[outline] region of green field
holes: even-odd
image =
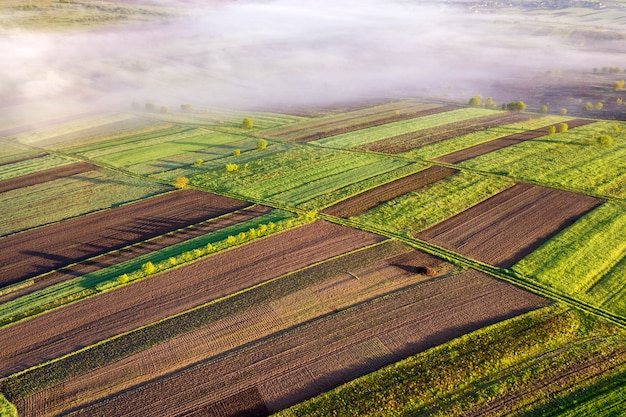
[[[415,415],[444,416],[459,416],[482,412],[495,416],[519,416],[542,415],[547,411],[566,404],[561,411],[592,410],[610,401],[625,402],[623,382],[626,377],[626,356],[624,352],[626,332],[585,314],[554,305],[476,331],[360,378],[277,414],[281,417],[306,416],[411,416]],[[603,388],[612,389],[600,396],[593,396],[597,392],[602,392]],[[588,365],[584,371],[575,372],[582,364]]]
[[[356,222],[380,228],[395,233],[410,236],[429,227],[478,203],[514,184],[510,179],[467,172],[462,172],[451,177],[436,182],[416,191],[404,195],[382,204],[360,215],[353,217]]]
[[[256,151],[249,158],[231,157],[218,167],[196,175],[191,178],[191,185],[212,191],[233,193],[244,198],[262,199],[286,206],[298,207],[316,198],[359,182],[377,178],[381,174],[388,173],[412,164],[408,161],[374,155],[358,154],[340,150],[325,149],[313,146],[293,144],[271,147],[264,151]],[[225,163],[235,163],[240,166],[235,172],[226,172]],[[307,204],[308,209],[318,209],[317,204]]]
[[[318,145],[339,148],[351,148],[395,136],[404,134],[423,129],[426,129],[450,123],[462,121],[488,115],[494,114],[498,111],[480,108],[463,108],[460,109],[416,118],[355,131],[311,142]]]
[[[0,212],[12,214],[0,223],[0,236],[32,228],[70,218],[124,203],[141,199],[170,190],[170,187],[136,178],[126,176],[111,171],[97,170],[2,193],[0,200]]]
[[[560,233],[526,258],[514,265],[513,270],[523,275],[566,294],[571,295],[592,305],[622,316],[626,315],[626,288],[623,281],[626,276],[626,240],[622,237],[626,236],[626,205],[618,202],[607,202],[578,220],[575,224]]]
[[[556,187],[565,187],[587,193],[624,199],[626,198],[626,122],[599,121],[594,123],[550,136],[545,136],[502,149],[461,163],[462,167],[492,172],[523,180],[528,180]],[[598,138],[603,135],[610,136],[613,142],[609,145],[598,144]]]
[[[562,116],[542,116],[526,121],[482,130],[424,146],[399,154],[412,159],[431,159],[486,142],[510,135],[530,130],[536,129],[564,121],[570,119]]]
[[[0,163],[3,163],[41,153],[41,151],[24,145],[16,142],[0,141]]]
[[[0,181],[18,177],[24,175],[30,174],[48,169],[54,168],[73,163],[78,161],[69,158],[55,155],[47,155],[42,157],[13,163],[5,165],[0,165]]]

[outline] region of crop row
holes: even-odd
[[[541,140],[532,140],[490,153],[462,163],[463,167],[504,174],[517,179],[528,180],[554,186],[580,190],[596,195],[604,195],[622,199],[626,198],[626,126],[616,122],[598,122],[580,127],[567,132],[542,137]],[[611,138],[610,143],[602,144],[597,140],[604,135]]]
[[[520,412],[553,410],[560,403],[576,409],[571,399],[586,388],[600,390],[617,385],[625,374],[626,353],[623,349],[626,333],[575,310],[565,310],[561,305],[554,305],[481,329],[348,383],[334,390],[277,414],[281,417],[308,416],[326,416],[424,414],[441,416],[472,415],[511,415]],[[611,376],[604,379],[606,370]]]
[[[0,212],[11,213],[0,225],[0,236],[56,222],[124,203],[141,199],[172,189],[166,186],[131,177],[121,175],[112,171],[96,170],[67,178],[61,179],[3,193],[0,202]],[[69,200],[73,204],[66,204]]]
[[[497,113],[496,111],[476,108],[465,108],[436,114],[370,128],[319,140],[312,143],[322,146],[341,148],[350,148],[384,139],[390,137],[429,128]]]
[[[584,216],[513,267],[515,271],[542,284],[579,298],[584,301],[619,315],[626,315],[626,290],[623,285],[623,278],[626,273],[626,243],[622,237],[626,234],[626,207],[620,202],[608,202]]]
[[[46,155],[39,158],[31,159],[4,165],[0,165],[0,181],[6,180],[33,173],[73,163],[74,161],[68,158],[55,155]]]
[[[410,236],[470,207],[508,187],[512,186],[513,182],[507,178],[495,177],[465,171],[448,178],[443,179],[418,190],[393,199],[355,217],[356,224],[368,224],[377,226],[394,233]]]
[[[120,335],[19,373],[2,380],[0,391],[16,400],[72,377],[106,365],[134,353],[231,316],[242,313],[253,306],[266,305],[316,284],[321,285],[336,276],[357,269],[367,262],[374,262],[406,251],[407,247],[397,242],[388,241],[356,250],[273,279],[243,292],[206,303],[192,309]]]

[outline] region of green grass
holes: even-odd
[[[419,130],[470,119],[497,113],[493,110],[474,108],[464,108],[441,113],[435,114],[383,125],[366,129],[359,130],[311,142],[313,144],[324,146],[340,148],[350,148],[395,136]]]
[[[364,213],[354,217],[357,222],[376,226],[392,232],[410,236],[470,207],[506,188],[513,185],[513,181],[506,178],[488,176],[469,172],[460,172],[460,173],[429,185],[417,191],[411,192],[382,204]]]
[[[309,201],[355,183],[367,180],[411,164],[410,162],[376,155],[358,154],[340,150],[327,149],[311,146],[294,144],[273,146],[264,151],[254,151],[249,158],[233,157],[223,161],[219,166],[191,178],[192,185],[214,191],[234,193],[249,198],[264,199],[288,206],[299,206]],[[240,167],[236,172],[226,172],[225,163],[237,163]],[[318,209],[317,204],[307,204],[308,209]]]
[[[626,205],[618,202],[608,202],[581,218],[573,225],[563,231],[514,266],[513,270],[531,279],[553,288],[559,292],[573,296],[596,307],[602,308],[619,315],[626,315],[626,289],[623,284],[626,273],[626,232]]]
[[[0,200],[0,213],[12,213],[0,222],[0,236],[44,225],[124,203],[141,199],[170,190],[170,187],[123,175],[110,171],[96,170],[44,183],[5,192]]]
[[[40,154],[42,150],[35,149],[19,143],[7,141],[0,141],[0,163],[8,162],[14,160],[33,155]]]
[[[602,379],[601,373],[614,368],[622,379],[626,374],[626,354],[623,348],[626,338],[626,332],[579,312],[556,305],[513,318],[471,333],[350,382],[335,389],[277,414],[277,416],[415,416],[419,415],[440,416],[466,415],[489,407],[500,400],[508,400],[488,412],[488,415],[516,415],[520,409],[528,411],[528,406],[540,413],[547,410],[544,403],[563,396],[571,386],[582,387],[597,385]],[[567,374],[581,363],[591,365],[582,372]]]
[[[0,305],[0,327],[16,321],[68,303],[95,294],[101,290],[111,288],[117,285],[117,278],[123,274],[132,274],[141,270],[142,265],[149,261],[155,264],[166,261],[171,257],[178,257],[185,252],[204,247],[209,243],[214,244],[225,240],[229,236],[236,236],[241,232],[247,232],[261,224],[276,223],[294,217],[292,213],[280,210],[275,210],[267,214],[170,246],[103,269],[98,270],[45,288],[4,303]]]
[[[147,140],[143,140],[139,143],[135,142],[113,146],[98,150],[85,153],[84,156],[113,166],[120,167],[152,161],[184,153],[197,151],[212,146],[221,145],[238,141],[244,139],[244,137],[218,132],[210,131],[203,129],[194,129],[173,135],[163,136]]]
[[[498,173],[518,179],[540,182],[552,186],[569,188],[598,195],[614,197],[622,199],[626,198],[626,123],[620,122],[602,121],[550,136],[546,136],[505,148],[461,163],[460,165],[464,167]],[[600,146],[595,139],[603,133],[612,136],[613,142],[610,146]]]
[[[17,410],[13,404],[11,404],[0,392],[0,417],[18,417],[18,413]]]
[[[0,181],[9,179],[37,172],[70,164],[78,161],[69,158],[55,155],[47,155],[40,158],[32,159],[5,165],[0,165]]]
[[[431,159],[473,146],[496,139],[509,135],[539,128],[564,121],[570,119],[562,116],[547,116],[535,119],[487,129],[471,133],[447,140],[427,145],[401,154],[403,156],[416,159]]]

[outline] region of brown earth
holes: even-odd
[[[433,279],[375,300],[325,316],[283,332],[278,333],[155,380],[127,390],[81,409],[70,415],[106,416],[115,415],[134,416],[193,415],[211,405],[256,387],[269,411],[274,412],[316,395],[354,378],[479,328],[546,305],[546,300],[476,271],[468,271],[440,279]]]
[[[239,223],[243,222],[270,212],[271,208],[264,206],[256,205],[233,213],[179,230],[109,253],[89,259],[62,269],[34,278],[32,285],[9,293],[0,297],[0,304],[66,280],[72,279],[100,269],[112,266],[148,253],[156,251],[193,238]]]
[[[97,169],[97,167],[86,162],[80,162],[71,164],[45,170],[5,180],[0,182],[0,193],[5,192],[46,182],[64,178],[74,175],[90,171]],[[27,159],[34,159],[32,158],[24,158]]]
[[[529,140],[548,135],[548,131],[549,127],[544,127],[539,129],[522,132],[507,136],[457,151],[435,159],[436,161],[455,164],[485,154],[510,146]],[[595,120],[583,119],[574,119],[566,122],[569,129],[590,124],[595,122]],[[558,133],[559,124],[554,125]]]
[[[41,154],[32,155],[24,157],[3,162],[0,163],[0,166],[10,165],[11,164],[25,161],[34,159],[41,158],[48,155],[47,153],[39,153]],[[2,136],[0,133],[0,137]]]
[[[320,221],[281,233],[208,257],[184,267],[174,269],[116,290],[101,294],[10,326],[0,329],[0,372],[5,376],[102,340],[187,310],[207,302],[336,255],[384,240],[381,236],[325,222]]]
[[[482,130],[523,121],[529,120],[531,116],[518,113],[501,113],[495,115],[485,116],[474,119],[451,123],[431,128],[416,131],[388,138],[378,141],[362,145],[358,149],[392,154],[396,154],[409,151],[416,148]]]
[[[571,225],[580,217],[599,205],[602,201],[592,197],[565,191],[520,183],[515,185],[476,205],[424,231],[417,233],[415,237],[475,259],[500,267],[508,268],[532,252],[560,231]]]
[[[218,216],[246,207],[249,203],[229,198],[192,190],[183,190],[143,200],[139,202],[110,209],[104,211],[21,233],[0,239],[0,285],[7,285],[32,277],[117,249]]]
[[[408,176],[377,187],[340,202],[322,211],[326,214],[346,218],[358,215],[367,211],[385,202],[405,194],[411,192],[458,173],[455,169],[437,166],[432,167]]]

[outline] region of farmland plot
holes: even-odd
[[[533,139],[548,135],[548,127],[534,130],[522,132],[471,147],[437,158],[438,161],[449,163],[458,163],[492,152]],[[588,125],[596,121],[585,119],[573,119],[566,122],[569,128],[573,128]],[[559,126],[553,126],[558,130]]]
[[[414,105],[399,109],[394,112],[389,111],[370,115],[366,117],[357,117],[340,122],[331,123],[323,125],[319,121],[306,123],[315,127],[311,128],[304,128],[294,133],[291,133],[285,136],[278,136],[276,139],[284,141],[297,142],[309,142],[347,133],[369,128],[416,118],[449,111],[457,109],[452,106],[422,105]]]
[[[13,325],[0,329],[0,368],[5,376],[20,370],[73,351],[79,346],[86,346],[96,342],[184,311],[212,300],[242,290],[283,274],[348,251],[385,240],[376,235],[325,222],[316,222],[246,244],[237,248],[213,255],[180,268],[173,269],[127,286],[81,301]]]
[[[2,193],[0,201],[0,211],[12,215],[0,223],[0,236],[2,236],[71,218],[114,206],[148,197],[171,190],[171,187],[146,181],[142,179],[125,176],[112,171],[98,169],[47,182],[13,190]]]
[[[258,341],[252,344],[142,385],[77,411],[71,414],[95,416],[117,414],[129,416],[174,415],[201,412],[214,403],[230,398],[252,387],[257,388],[268,410],[274,412],[370,371],[485,325],[546,305],[546,300],[474,271],[470,271],[443,279],[428,281],[420,285],[318,319],[292,329]]]
[[[38,149],[32,148],[16,142],[6,141],[0,141],[0,166],[3,165],[44,156],[44,154]],[[7,135],[0,134],[0,138]]]
[[[513,185],[513,181],[502,177],[492,177],[470,172],[461,172],[450,177],[437,181],[418,190],[400,196],[354,217],[355,221],[405,235],[410,236],[466,209]]]
[[[503,112],[503,113],[485,116],[454,123],[447,124],[391,137],[374,142],[365,144],[359,147],[359,149],[377,152],[395,154],[407,152],[415,148],[435,143],[474,132],[516,122],[527,121],[530,116],[517,113]]]
[[[77,162],[79,162],[70,158],[46,154],[40,154],[26,157],[20,160],[8,162],[0,165],[0,181],[5,181],[14,178],[42,171],[59,167]]]
[[[553,186],[569,188],[596,195],[608,196],[622,199],[626,198],[626,125],[621,122],[598,121],[566,132],[521,143],[461,163],[460,166],[504,174],[517,179],[534,181]],[[601,145],[596,140],[603,135],[611,136],[612,144]]]
[[[84,162],[73,163],[69,163],[56,168],[46,169],[29,174],[23,175],[0,181],[0,193],[40,184],[47,182],[65,178],[75,175],[91,171],[97,169],[94,165]],[[15,173],[16,172],[12,172],[11,175]]]
[[[424,170],[391,182],[352,197],[324,210],[325,214],[346,218],[358,215],[367,211],[385,202],[398,197],[409,192],[422,188],[430,184],[449,177],[457,173],[457,170],[444,167],[434,166]]]
[[[370,179],[376,181],[377,176],[394,171],[412,164],[412,162],[374,155],[356,154],[350,152],[302,145],[281,145],[268,153],[262,152],[253,154],[252,159],[235,172],[226,172],[223,166],[197,175],[191,178],[191,183],[196,186],[219,192],[228,192],[251,198],[264,199],[286,205],[298,206],[341,188]],[[234,158],[228,162],[235,162]]]
[[[87,404],[92,401],[165,375],[193,364],[222,354],[289,328],[411,285],[445,275],[452,266],[436,258],[410,249],[403,245],[391,242],[382,245],[394,246],[388,258],[376,259],[378,249],[364,250],[375,257],[360,256],[356,253],[347,257],[361,257],[360,267],[340,267],[341,272],[327,274],[325,263],[286,276],[280,279],[288,282],[271,292],[266,290],[266,299],[253,304],[241,302],[238,295],[230,300],[231,305],[239,304],[246,307],[231,315],[223,313],[214,321],[194,331],[86,373],[74,376],[21,400],[23,415],[51,415],[62,412],[64,408]],[[286,290],[297,280],[303,281],[303,288],[296,290]],[[434,272],[427,277],[421,270],[427,267],[433,268]],[[224,403],[232,405],[232,400],[224,399]],[[101,387],[108,387],[105,392]]]
[[[560,233],[537,250],[513,266],[514,270],[536,281],[595,306],[619,315],[626,315],[626,290],[624,286],[624,278],[626,274],[626,243],[623,238],[626,233],[626,206],[616,202],[607,202],[582,218],[570,227]]]
[[[365,144],[400,135],[424,129],[433,128],[455,122],[459,122],[488,115],[499,114],[500,112],[493,110],[474,108],[463,108],[430,115],[388,124],[338,135],[312,142],[316,145],[339,148],[354,148]]]
[[[245,207],[249,203],[195,191],[180,191],[149,199],[38,229],[10,236],[0,240],[0,283],[4,286],[113,250],[235,210]]]
[[[508,268],[536,249],[557,233],[572,224],[578,218],[601,203],[599,199],[564,191],[524,184],[518,184],[416,235],[420,239],[438,245],[467,256],[496,266]]]

